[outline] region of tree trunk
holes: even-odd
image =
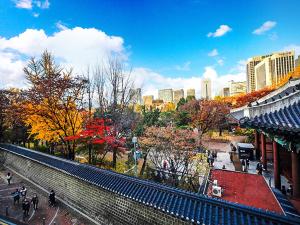
[[[147,158],[148,153],[145,154],[143,159],[144,159],[140,173],[141,177],[143,174],[146,166]]]
[[[115,148],[113,148],[113,159],[112,166],[115,170],[116,168],[117,154],[117,149]]]

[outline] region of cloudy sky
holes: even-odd
[[[245,61],[254,55],[267,54],[274,51],[293,50],[300,55],[300,36],[298,11],[300,4],[299,0],[254,0],[250,1],[230,0],[226,1],[208,0],[101,0],[88,1],[80,0],[76,1],[50,0],[0,0],[0,87],[6,87],[13,86],[22,87],[26,86],[22,69],[30,57],[39,55],[46,49],[52,52],[60,63],[73,67],[77,74],[83,73],[88,66],[93,66],[113,54],[119,54],[123,56],[135,79],[135,87],[142,87],[144,94],[152,94],[157,95],[157,88],[195,88],[199,94],[201,78],[211,78],[213,82],[213,92],[217,93],[220,88],[227,85],[228,80],[245,81]]]

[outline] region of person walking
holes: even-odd
[[[246,164],[246,162],[243,158],[241,163],[242,165],[242,171],[245,172]]]
[[[6,178],[9,186],[11,184],[12,174],[11,176],[10,172],[8,172]]]
[[[22,198],[25,199],[26,198],[27,190],[25,186],[22,186],[21,190],[20,191]]]
[[[246,160],[246,171],[250,170],[249,169],[249,166],[250,162],[248,158]]]
[[[38,204],[39,200],[37,194],[35,193],[31,200],[31,201],[33,204],[33,209],[36,210],[38,209]]]
[[[256,167],[256,171],[258,175],[262,175],[262,169],[263,171],[262,167],[262,164],[259,162],[258,162]]]
[[[20,193],[19,189],[16,189],[16,191],[12,193],[11,193],[13,197],[14,202],[14,206],[16,202],[19,204],[20,197]]]
[[[54,190],[51,190],[51,191],[49,195],[49,206],[54,207],[55,205],[55,194]]]
[[[29,216],[30,204],[29,200],[26,198],[25,198],[22,203],[23,215],[23,219],[24,221],[26,217]]]

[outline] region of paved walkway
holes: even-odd
[[[9,171],[8,170],[4,171],[0,171],[0,215],[6,215],[6,208],[8,208],[9,217],[13,218],[31,225],[39,225],[43,224],[43,218],[45,218],[45,225],[71,225],[90,224],[90,222],[80,216],[75,212],[73,210],[58,202],[57,207],[48,207],[48,197],[46,193],[40,190],[31,184],[27,182],[18,176],[13,174],[12,184],[8,186],[5,176]],[[19,204],[13,205],[13,199],[11,195],[16,189],[21,187],[24,185],[27,189],[27,197],[31,199],[31,198],[35,192],[39,198],[39,203],[38,210],[33,210],[33,206],[31,205],[28,218],[27,216],[23,221],[22,200],[21,198]]]

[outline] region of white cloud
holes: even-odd
[[[224,60],[222,59],[218,59],[217,61],[218,65],[223,66],[224,64]]]
[[[39,13],[33,13],[33,15],[35,18],[39,17]]]
[[[50,3],[49,0],[44,0],[46,1],[36,1],[35,3],[37,7],[42,9],[46,9],[50,7]]]
[[[49,0],[41,1],[25,0],[12,0],[15,2],[15,6],[18,8],[31,10],[32,9],[35,7],[36,9],[36,7],[40,9],[48,9],[50,7],[50,3]],[[39,16],[34,16],[38,14],[36,13],[33,14],[34,17],[38,17]]]
[[[15,5],[17,8],[28,9],[32,9],[32,0],[17,0],[15,1]]]
[[[182,66],[180,65],[176,65],[175,68],[176,70],[181,71],[189,71],[190,69],[191,62],[189,61],[185,62]]]
[[[228,25],[220,25],[220,27],[214,32],[209,32],[207,35],[207,37],[220,37],[231,31],[232,31],[232,27],[231,29]]]
[[[297,56],[300,55],[300,45],[292,44],[289,45],[284,47],[283,50],[286,51],[291,51],[291,50],[295,51],[295,55]]]
[[[201,78],[210,78],[212,81],[212,91],[214,96],[224,87],[228,86],[230,80],[239,81],[243,81],[247,78],[244,73],[228,74],[223,75],[219,75],[213,67],[209,66],[205,68],[203,75],[197,75],[190,77],[184,78],[186,77],[176,77],[178,78],[164,76],[150,69],[146,68],[134,68],[132,72],[133,79],[135,80],[135,87],[142,87],[142,95],[153,95],[157,98],[159,89],[168,88],[179,89],[183,88],[186,92],[186,89],[193,88],[196,90],[196,96],[200,97]]]
[[[213,57],[218,55],[219,54],[217,49],[213,49],[212,51],[208,53],[208,56]]]
[[[246,74],[246,70],[247,60],[246,60],[242,59],[244,60],[239,60],[235,66],[230,69],[230,73],[242,73]]]
[[[115,36],[110,36],[100,30],[93,28],[86,28],[76,27],[74,28],[60,31],[48,36],[44,30],[28,29],[24,32],[18,35],[8,39],[0,36],[0,75],[3,85],[15,84],[14,86],[21,85],[19,81],[23,80],[24,76],[23,71],[23,67],[26,63],[29,57],[34,56],[39,57],[45,49],[49,50],[57,58],[59,62],[67,66],[74,67],[74,72],[79,73],[85,72],[88,65],[94,66],[96,63],[113,55],[119,55],[126,59],[127,57],[123,38]]]
[[[267,22],[263,23],[263,25],[253,31],[252,33],[257,35],[261,35],[275,27],[277,23],[274,21],[265,21]]]
[[[68,27],[64,25],[61,21],[59,21],[56,23],[56,27],[61,31],[69,29],[68,28]]]

